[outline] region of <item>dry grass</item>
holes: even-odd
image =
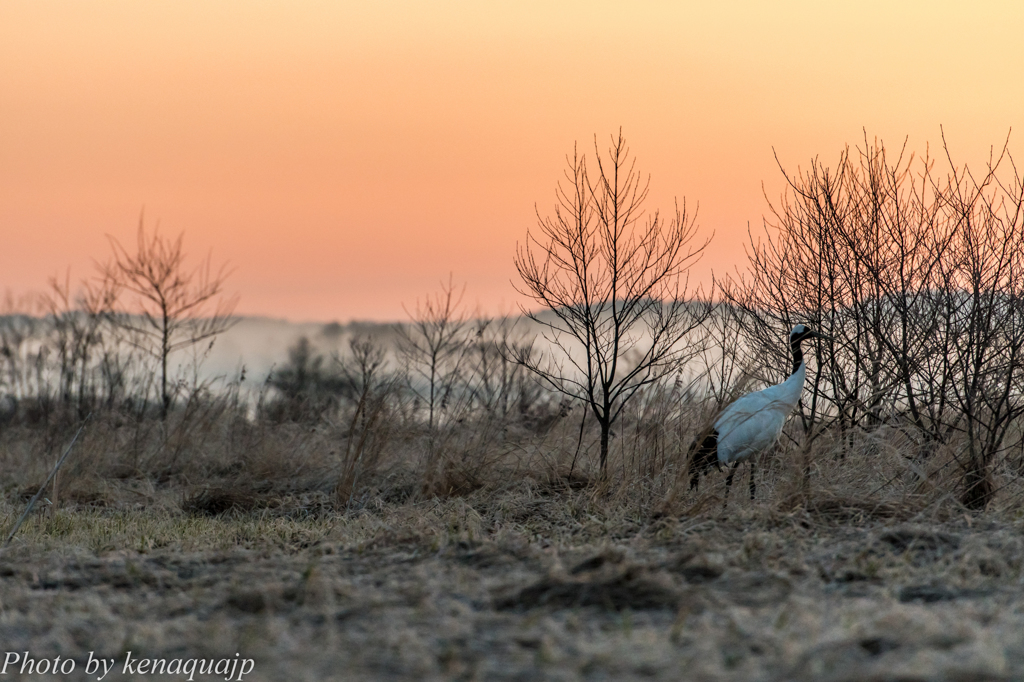
[[[85,659],[88,651],[121,660],[127,649],[151,657],[251,655],[258,663],[250,679],[829,679],[1013,679],[1023,672],[1020,523],[1000,518],[967,517],[940,522],[866,516],[855,523],[805,507],[784,511],[770,499],[692,518],[642,519],[613,494],[584,490],[557,491],[526,481],[457,498],[390,503],[379,497],[348,513],[317,513],[313,498],[277,499],[276,506],[212,516],[185,513],[171,494],[160,494],[145,509],[79,508],[35,515],[0,561],[1,637],[7,649]],[[21,508],[5,502],[0,512],[8,524]]]
[[[432,462],[422,430],[394,428],[375,465],[343,499],[336,494],[346,433],[330,423],[267,425],[224,414],[205,421],[141,423],[100,418],[89,428],[62,475],[59,502],[36,511],[0,558],[0,638],[6,650],[75,658],[80,669],[91,652],[123,661],[126,650],[152,658],[248,656],[258,661],[248,680],[423,679],[992,680],[1024,677],[1024,601],[1020,589],[1024,552],[1018,501],[1024,489],[1008,465],[996,473],[1001,490],[987,513],[969,513],[956,502],[956,449],[938,450],[925,459],[907,459],[907,434],[892,428],[837,442],[824,433],[807,446],[798,434],[757,463],[757,499],[749,501],[743,468],[723,509],[724,474],[713,471],[691,492],[683,455],[698,426],[695,415],[652,411],[657,420],[625,420],[616,433],[609,481],[599,481],[593,459],[595,433],[587,432],[574,466],[579,422],[567,418],[541,429],[466,422],[435,439]],[[0,433],[0,465],[5,473],[0,522],[9,528],[46,473],[71,428],[9,428]]]

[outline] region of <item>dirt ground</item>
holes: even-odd
[[[1024,678],[1024,590],[1020,589],[1024,541],[1018,521],[981,515],[926,520],[824,500],[785,512],[758,503],[690,518],[634,519],[626,512],[602,515],[600,501],[576,491],[550,495],[511,490],[502,494],[411,503],[368,502],[361,510],[338,514],[309,503],[209,516],[186,514],[172,502],[140,509],[73,509],[35,515],[0,559],[0,638],[3,654],[75,660],[75,672],[66,676],[20,674],[10,665],[4,679],[97,679],[84,673],[90,656],[116,660],[106,679],[186,679],[190,676],[125,673],[125,657],[157,659],[253,659],[245,680],[1007,680]],[[5,502],[7,524],[19,509]]]

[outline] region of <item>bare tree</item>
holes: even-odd
[[[427,433],[428,437],[423,489],[426,494],[437,494],[442,477],[446,457],[442,457],[443,444],[451,433],[452,420],[442,420],[442,412],[449,415],[461,413],[466,406],[465,397],[459,386],[469,346],[467,342],[468,318],[460,303],[464,290],[456,291],[451,275],[447,283],[441,282],[441,291],[418,302],[409,323],[398,327],[398,351],[405,364],[407,386],[414,399],[414,406],[425,405],[427,412]]]
[[[526,243],[518,248],[515,264],[524,286],[518,291],[538,303],[546,312],[524,310],[524,314],[544,328],[543,337],[559,355],[516,351],[516,360],[534,372],[548,387],[588,406],[601,427],[600,464],[602,476],[606,475],[610,430],[626,404],[642,387],[658,382],[696,352],[686,336],[701,326],[710,314],[710,303],[699,296],[687,300],[687,273],[709,241],[694,245],[696,221],[687,215],[685,201],[667,221],[656,211],[643,219],[650,180],[639,175],[620,129],[603,159],[595,139],[596,175],[589,175],[585,158],[574,151],[572,158],[567,157],[566,185],[559,184],[554,218],[538,216],[540,236],[528,231]]]
[[[155,358],[160,363],[160,386],[161,416],[166,417],[172,401],[168,378],[168,358],[174,351],[192,346],[216,336],[235,324],[231,314],[237,302],[237,296],[223,298],[223,286],[228,274],[225,264],[213,272],[209,255],[192,271],[186,268],[182,233],[172,240],[161,235],[157,228],[148,236],[140,217],[137,250],[133,255],[113,237],[109,237],[114,256],[113,261],[98,266],[102,275],[114,281],[135,298],[116,316],[119,326],[130,333],[130,342]]]
[[[409,387],[413,394],[425,404],[428,412],[428,427],[432,433],[437,424],[440,410],[447,406],[456,389],[456,384],[467,350],[466,338],[467,316],[461,308],[462,291],[457,292],[450,275],[447,283],[442,282],[440,292],[422,301],[418,301],[414,312],[409,313],[410,323],[398,328],[398,346],[400,352],[409,366]]]

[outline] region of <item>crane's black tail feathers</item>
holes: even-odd
[[[688,455],[690,478],[690,489],[698,488],[700,476],[709,470],[712,466],[719,467],[717,448],[719,434],[713,427],[704,435],[703,439],[699,436],[689,448]]]

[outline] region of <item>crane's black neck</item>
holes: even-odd
[[[801,337],[796,337],[791,340],[791,344],[793,359],[793,369],[792,374],[795,374],[799,369],[804,360],[801,345],[803,338]]]

